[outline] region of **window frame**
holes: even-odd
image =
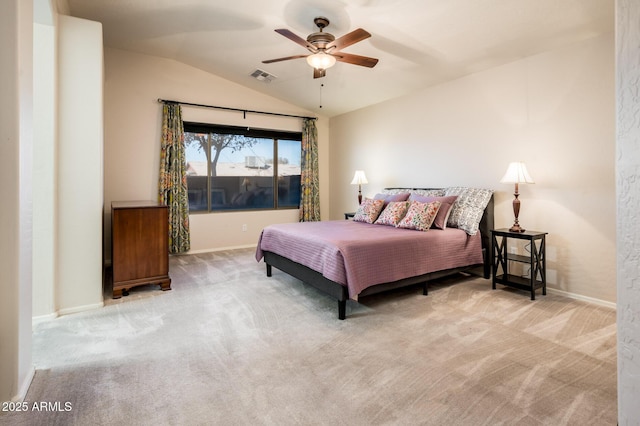
[[[281,207],[278,202],[278,157],[278,140],[297,141],[302,145],[302,132],[256,128],[184,121],[183,124],[183,129],[185,133],[203,133],[209,135],[213,133],[239,135],[256,138],[265,139],[272,139],[273,143],[273,178],[272,182],[273,192],[273,207],[213,209],[211,195],[212,188],[211,151],[211,137],[207,137],[207,150],[206,154],[207,160],[207,206],[206,210],[192,210],[189,206],[189,214],[203,214],[260,211],[287,210],[299,209],[301,205],[293,206],[287,206]]]

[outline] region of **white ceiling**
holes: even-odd
[[[68,0],[70,15],[102,22],[106,46],[173,59],[195,67],[326,116],[335,116],[423,88],[614,30],[614,0],[220,0]],[[348,53],[379,58],[379,63],[372,69],[338,62],[322,79],[313,79],[312,70],[304,59],[262,65],[262,60],[309,53],[302,47],[273,31],[277,28],[287,28],[303,38],[317,30],[312,20],[317,16],[327,17],[331,24],[324,30],[339,37],[357,28],[365,28],[373,37],[343,49]],[[256,80],[249,75],[258,68],[278,76],[271,84]]]

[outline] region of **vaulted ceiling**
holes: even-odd
[[[105,46],[172,59],[190,65],[272,96],[327,116],[338,115],[440,83],[552,49],[558,48],[614,30],[614,0],[261,0],[68,0],[70,15],[102,22]],[[286,28],[303,38],[318,30],[313,21],[318,16],[327,17],[331,24],[324,30],[338,37],[362,27],[372,34],[370,38],[345,48],[343,52],[378,58],[379,62],[373,69],[339,62],[327,71],[326,77],[314,79],[312,69],[303,58],[263,65],[262,60],[310,53],[302,47],[277,33],[273,29]],[[251,75],[257,68],[277,77],[271,83],[254,79]]]

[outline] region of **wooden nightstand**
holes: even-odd
[[[546,232],[533,231],[517,232],[512,232],[506,229],[501,229],[491,230],[492,236],[491,240],[492,272],[492,288],[496,290],[496,284],[500,284],[530,291],[531,296],[531,300],[535,300],[535,292],[537,288],[542,288],[542,295],[546,295]],[[530,252],[528,256],[509,253],[508,246],[508,239],[515,239],[526,240],[530,242]],[[529,265],[530,269],[527,277],[515,275],[509,273],[509,262],[517,262]],[[502,273],[498,273],[499,268]]]
[[[347,220],[354,217],[355,216],[355,212],[345,212],[344,214],[345,220]]]

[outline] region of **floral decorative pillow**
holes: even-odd
[[[384,200],[377,200],[365,198],[362,202],[355,214],[353,220],[357,222],[374,223],[381,211],[384,205]]]
[[[437,197],[429,196],[423,196],[415,194],[411,194],[408,201],[416,201],[425,203],[435,201],[440,201],[441,205],[436,217],[432,225],[433,228],[446,229],[447,221],[453,205],[458,197],[456,195],[450,196]]]
[[[389,202],[374,224],[385,225],[396,226],[401,220],[405,215],[409,207],[410,203],[407,201],[400,201],[396,202]]]
[[[432,224],[437,214],[441,204],[441,201],[434,201],[427,203],[423,203],[416,201],[412,201],[410,206],[404,218],[398,223],[397,227],[399,228],[412,229],[422,231],[428,231]]]
[[[456,187],[450,187],[445,190],[446,196],[457,195],[458,198],[452,207],[446,226],[456,227],[465,231],[470,235],[474,235],[477,233],[484,211],[492,196],[494,190],[476,188]]]

